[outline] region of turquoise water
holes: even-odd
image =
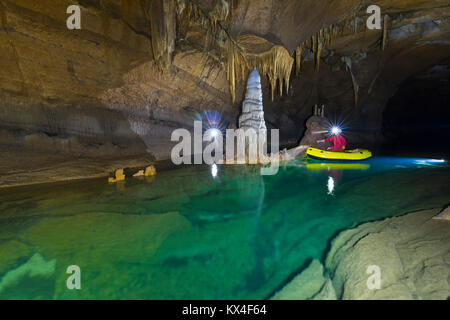
[[[209,166],[192,166],[159,173],[155,178],[131,178],[122,183],[110,184],[101,179],[14,188],[0,190],[0,299],[266,299],[305,267],[311,259],[324,259],[332,239],[341,231],[362,223],[421,209],[441,207],[450,201],[450,167],[445,163],[423,159],[378,157],[361,164],[324,164],[299,160],[283,164],[275,176],[261,176],[259,168],[247,166],[218,166],[216,176]],[[70,265],[80,266],[81,274],[81,290],[69,290],[65,284],[69,276],[66,271]]]

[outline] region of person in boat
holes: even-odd
[[[328,138],[323,140],[319,140],[316,142],[320,143],[329,142],[333,143],[332,147],[327,148],[328,151],[339,152],[340,152],[344,151],[346,146],[346,142],[345,138],[341,135],[342,131],[341,129],[337,127],[333,127],[331,130],[331,137]]]

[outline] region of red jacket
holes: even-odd
[[[335,151],[340,152],[344,151],[346,146],[346,142],[345,138],[340,135],[336,135],[338,136],[333,136],[325,140],[327,142],[331,142],[335,145],[333,147],[329,147],[328,150],[331,151]]]

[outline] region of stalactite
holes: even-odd
[[[261,75],[267,76],[270,82],[273,100],[276,87],[279,83],[279,94],[283,95],[283,86],[288,93],[289,87],[289,82],[294,60],[283,46],[275,45],[262,38],[254,36],[243,36],[236,40],[232,38],[225,28],[227,22],[230,18],[234,4],[232,0],[219,0],[213,10],[209,13],[205,12],[195,2],[187,0],[152,0],[150,4],[150,21],[152,29],[152,41],[155,59],[162,62],[161,65],[166,66],[166,62],[173,52],[176,34],[176,27],[177,23],[179,32],[184,28],[188,29],[191,23],[201,27],[205,31],[204,42],[204,52],[206,53],[215,45],[214,49],[218,51],[225,61],[225,67],[233,103],[235,102],[236,88],[237,83],[243,79],[253,66],[257,66]],[[262,50],[257,51],[253,50],[255,44]],[[227,41],[222,41],[224,35]],[[244,42],[249,42],[247,48]]]
[[[211,27],[214,35],[216,33],[217,23],[219,21],[225,21],[227,20],[229,16],[230,10],[228,2],[224,0],[220,0],[216,5],[213,10],[209,14],[209,16]]]
[[[321,54],[323,47],[323,40],[319,39],[318,42],[316,54],[316,72],[318,72],[320,68],[320,64]]]
[[[388,26],[390,19],[390,17],[386,14],[385,14],[383,23],[383,27],[382,44],[382,48],[383,52],[385,50],[388,39]]]
[[[354,71],[351,71],[351,75],[354,88],[354,98],[355,108],[358,108],[358,104],[359,88],[359,84],[358,84],[353,72]]]
[[[312,49],[314,53],[316,53],[318,48],[318,34],[316,34],[312,36]]]
[[[283,46],[278,45],[274,45],[262,38],[251,35],[246,35],[238,38],[238,42],[243,46],[246,51],[246,56],[249,67],[256,66],[261,75],[264,75],[268,77],[271,88],[272,100],[274,99],[274,94],[278,82],[279,88],[279,94],[283,95],[283,85],[287,94],[289,91],[289,82],[294,60]],[[251,49],[253,48],[263,48],[256,52]]]
[[[152,46],[153,55],[155,60],[162,70],[166,70],[171,63],[173,53],[175,49],[176,29],[176,11],[175,0],[155,0],[150,3],[150,22]]]
[[[296,74],[299,75],[301,63],[299,56],[304,49],[311,49],[315,58],[316,71],[319,71],[320,67],[320,57],[325,47],[331,47],[332,43],[336,38],[359,32],[365,32],[367,28],[366,27],[365,20],[355,11],[349,18],[334,23],[324,27],[314,34],[308,39],[304,41],[297,46],[295,55],[296,61]],[[385,20],[381,46],[384,51],[388,38],[388,27],[390,19],[388,15],[385,15],[384,22]],[[355,91],[358,91],[358,86],[355,81]],[[357,101],[357,94],[355,99]]]
[[[369,96],[371,94],[377,80],[381,73],[383,69],[381,68],[379,68],[379,69],[371,82],[369,87],[368,92]]]
[[[327,46],[331,46],[332,42],[333,34],[332,36],[333,30],[333,25],[330,25],[326,30],[326,44]]]
[[[296,75],[298,76],[300,74],[301,68],[301,61],[303,49],[303,44],[300,44],[296,49]]]
[[[352,80],[354,91],[354,98],[355,108],[358,108],[358,101],[359,89],[359,85],[353,72],[352,66],[352,62],[350,57],[342,57],[342,59],[345,63],[347,68],[350,72]]]
[[[230,87],[230,91],[232,98],[233,104],[235,101],[236,83],[243,79],[246,69],[249,69],[249,66],[242,49],[234,40],[228,38],[227,43],[227,77]]]

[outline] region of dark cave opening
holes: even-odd
[[[438,65],[421,74],[411,78],[401,84],[395,95],[391,97],[383,114],[383,133],[386,139],[385,149],[394,150],[400,152],[406,151],[417,154],[426,153],[430,153],[442,155],[450,155],[450,114],[449,110],[450,106],[450,66],[440,66]]]

